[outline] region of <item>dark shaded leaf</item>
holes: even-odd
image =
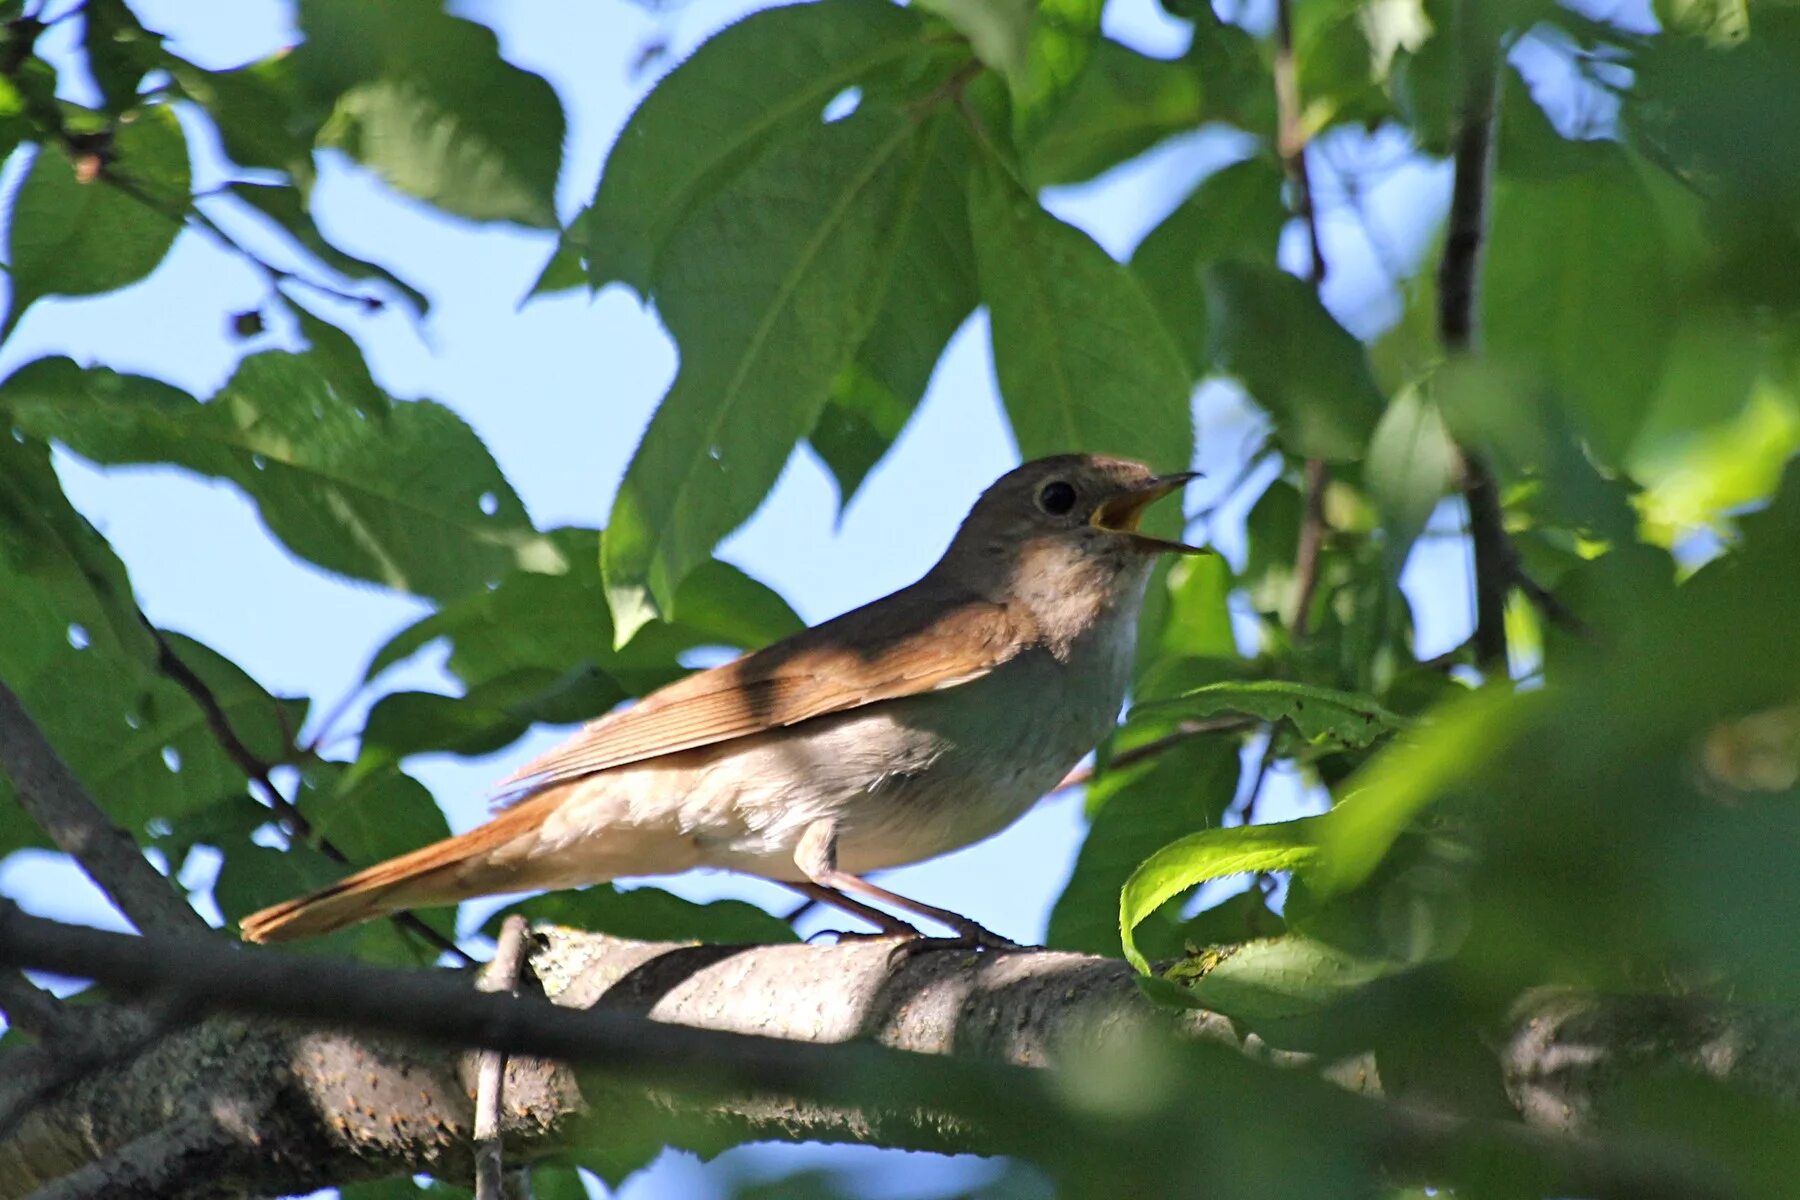
[[[517,903],[493,915],[483,929],[493,937],[506,917],[517,912],[535,923],[550,923],[637,940],[758,944],[796,941],[796,935],[784,921],[744,901],[692,902],[656,887],[637,887],[624,891],[609,883],[586,888],[551,892]]]

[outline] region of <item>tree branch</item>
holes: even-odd
[[[490,1049],[480,1054],[478,1088],[474,1124],[475,1150],[475,1191],[477,1200],[501,1200],[504,1194],[503,1173],[503,1151],[500,1136],[506,1057],[502,1052]],[[516,995],[523,963],[527,920],[516,912],[503,922],[493,959],[481,975],[477,985],[481,990]]]
[[[41,1041],[50,1040],[69,1032],[71,1023],[65,1010],[57,998],[34,983],[20,971],[0,970],[0,1012],[4,1012],[11,1025],[26,1032]]]
[[[1453,1179],[1485,1155],[1547,1195],[1718,1196],[1726,1189],[1680,1147],[1608,1144],[1370,1100],[1379,1087],[1367,1057],[1273,1073],[1247,1058],[1305,1067],[1302,1056],[1276,1053],[1214,1013],[1150,1010],[1125,963],[1064,953],[922,954],[890,967],[888,944],[742,947],[653,945],[542,927],[529,952],[534,974],[559,1006],[472,992],[454,972],[394,972],[186,938],[129,938],[13,915],[0,916],[0,960],[28,961],[143,991],[176,987],[214,1008],[251,1003],[266,1012],[407,1031],[409,1042],[222,1016],[181,1031],[111,1074],[81,1081],[0,1143],[0,1196],[15,1196],[214,1112],[228,1114],[227,1134],[207,1149],[207,1180],[161,1193],[287,1192],[412,1171],[455,1176],[469,1169],[471,1059],[421,1048],[418,1037],[605,1064],[580,1082],[549,1061],[515,1058],[508,1068],[503,1124],[508,1153],[520,1162],[629,1127],[677,1138],[667,1121],[702,1122],[709,1144],[757,1138],[851,1140],[917,1148],[1051,1156],[1052,1170],[1099,1172],[1124,1194],[1190,1168],[1168,1155],[1211,1146],[1250,1108],[1351,1139],[1374,1161],[1408,1178]],[[1800,1025],[1680,1001],[1561,997],[1521,1009],[1503,1063],[1529,1120],[1582,1130],[1627,1063],[1686,1068],[1755,1088],[1795,1088],[1800,1076]],[[1066,1107],[1080,1089],[1026,1067],[1088,1063],[1088,1079],[1116,1078],[1107,1047],[1139,1046],[1132,1071],[1143,1070],[1142,1040],[1174,1027],[1188,1045],[1153,1051],[1170,1081],[1137,1121]]]
[[[174,884],[153,867],[132,835],[113,824],[59,757],[11,690],[0,682],[0,767],[13,784],[21,806],[57,847],[70,855],[135,926],[143,931],[207,930],[207,926]]]

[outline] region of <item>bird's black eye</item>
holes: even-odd
[[[1053,515],[1065,515],[1073,508],[1077,497],[1075,489],[1069,483],[1058,480],[1046,484],[1040,491],[1038,497],[1038,505],[1047,513]]]

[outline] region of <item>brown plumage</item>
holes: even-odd
[[[476,829],[368,868],[320,891],[264,909],[241,923],[245,938],[261,942],[321,934],[382,914],[498,892],[586,885],[616,877],[719,865],[764,875],[857,913],[891,933],[914,933],[911,927],[842,893],[851,890],[991,938],[967,919],[888,893],[858,878],[861,871],[924,858],[984,837],[1013,820],[1111,727],[1126,683],[1137,611],[1151,560],[1161,551],[1194,549],[1135,533],[1142,508],[1189,477],[1156,477],[1138,463],[1087,456],[1063,456],[1018,467],[985,492],[942,560],[914,585],[729,664],[691,675],[593,723],[501,784],[508,807]]]

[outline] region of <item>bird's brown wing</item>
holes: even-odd
[[[974,597],[947,606],[935,597],[908,589],[735,661],[687,677],[654,692],[635,705],[593,721],[566,742],[529,763],[498,786],[502,802],[509,803],[553,785],[620,766],[735,739],[883,701],[954,686],[979,678],[1031,643],[1030,633],[1006,607]]]

